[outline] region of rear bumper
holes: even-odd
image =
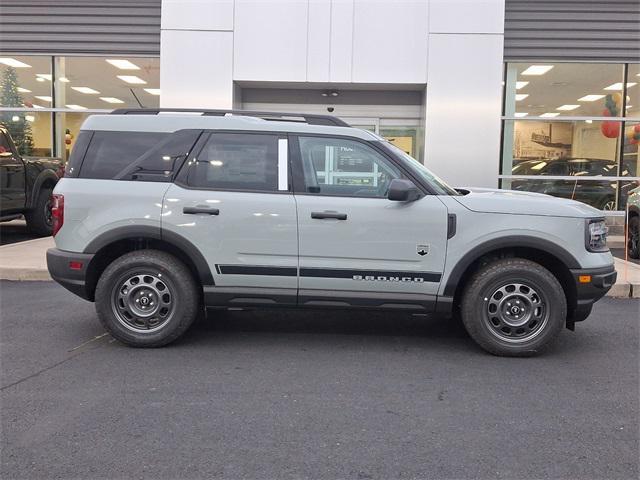
[[[71,292],[87,300],[93,301],[86,287],[87,270],[90,263],[94,256],[93,254],[87,254],[63,251],[56,248],[47,250],[47,268],[52,278],[58,283]]]
[[[575,282],[576,288],[576,306],[572,316],[572,321],[583,321],[589,314],[593,304],[604,296],[616,282],[617,276],[614,265],[592,269],[572,269],[571,273]],[[590,281],[581,281],[580,277],[590,277]]]

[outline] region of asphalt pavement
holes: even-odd
[[[541,357],[525,359],[497,358],[484,353],[450,320],[397,313],[313,311],[221,312],[194,326],[182,341],[160,350],[128,349],[103,332],[91,305],[50,282],[5,282],[0,283],[2,479],[238,478],[259,479],[312,478],[379,479],[414,478],[455,479],[638,479],[639,434],[639,342],[640,300],[605,299],[596,305],[593,316],[572,332],[564,331],[554,348]]]

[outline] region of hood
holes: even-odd
[[[530,192],[481,188],[462,188],[458,190],[469,193],[463,196],[454,197],[457,201],[470,210],[477,212],[528,215],[584,218],[603,217],[602,212],[584,203],[550,196],[545,194]]]

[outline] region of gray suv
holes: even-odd
[[[134,347],[158,347],[178,339],[206,308],[372,308],[458,316],[473,339],[489,353],[524,357],[544,350],[565,326],[570,329],[589,315],[593,304],[607,292],[617,277],[606,241],[607,229],[600,211],[581,203],[540,194],[488,189],[452,188],[404,152],[370,132],[352,128],[337,117],[257,112],[120,110],[108,115],[91,116],[83,125],[63,178],[55,188],[53,212],[56,247],[46,253],[50,275],[67,289],[96,304],[98,319],[115,338]]]

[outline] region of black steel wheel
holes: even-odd
[[[640,219],[637,215],[630,218],[628,224],[628,245],[627,243],[628,253],[629,257],[636,259],[640,258]]]
[[[52,234],[53,226],[53,219],[51,209],[52,204],[51,197],[53,190],[54,189],[46,187],[41,189],[32,207],[25,215],[27,223],[28,229],[33,233],[40,236],[49,236]]]
[[[201,289],[189,270],[180,260],[165,252],[154,250],[138,250],[126,254],[116,259],[107,267],[99,278],[95,293],[96,309],[100,321],[113,337],[128,345],[136,347],[159,347],[174,341],[184,333],[202,311]]]

